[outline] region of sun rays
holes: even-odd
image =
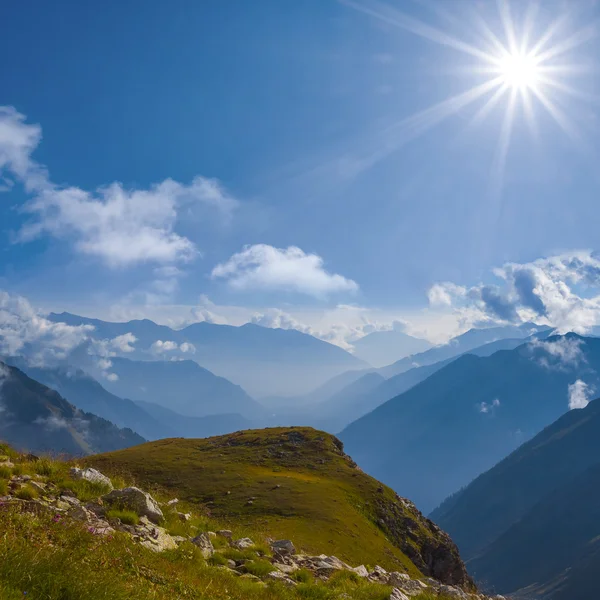
[[[595,36],[595,24],[589,24],[578,30],[571,29],[572,15],[564,12],[544,27],[540,25],[539,2],[531,2],[524,14],[517,18],[512,15],[509,0],[497,0],[499,25],[492,26],[473,9],[469,17],[471,30],[464,40],[452,33],[460,19],[442,3],[431,0],[418,0],[419,4],[433,10],[440,19],[448,22],[448,31],[407,15],[391,5],[375,0],[338,0],[343,4],[391,27],[401,29],[466,56],[470,61],[467,69],[478,82],[465,90],[399,121],[386,131],[384,148],[378,151],[378,156],[388,155],[408,140],[420,135],[465,108],[478,103],[467,127],[481,124],[494,110],[503,109],[504,114],[500,121],[496,155],[492,170],[495,177],[502,178],[513,132],[517,111],[521,111],[534,133],[538,130],[538,120],[544,111],[571,138],[581,137],[574,121],[564,110],[565,99],[584,99],[585,94],[568,83],[571,76],[580,74],[586,70],[572,61],[574,51]]]

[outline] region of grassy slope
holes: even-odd
[[[389,570],[401,570],[418,577],[419,572],[405,552],[413,554],[435,537],[434,532],[416,510],[400,502],[393,491],[362,472],[341,450],[339,443],[333,436],[307,428],[274,428],[263,430],[252,430],[203,440],[169,439],[145,444],[122,451],[90,457],[85,461],[105,472],[134,480],[147,489],[159,487],[193,504],[208,504],[213,519],[249,535],[289,538],[304,552],[333,554],[353,565],[380,565]],[[393,531],[377,525],[382,520],[391,523],[403,523],[405,530]],[[390,541],[388,537],[404,547],[404,553]]]

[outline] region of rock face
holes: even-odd
[[[141,516],[145,516],[153,522],[158,523],[162,522],[164,516],[157,502],[153,499],[151,495],[135,487],[128,487],[123,489],[116,489],[102,497],[103,501],[110,505],[115,505],[132,510]]]
[[[192,543],[200,548],[201,551],[204,558],[208,558],[214,554],[214,548],[208,533],[201,533],[195,537],[191,541]]]
[[[71,477],[76,480],[84,480],[88,481],[92,483],[98,483],[109,487],[111,491],[113,487],[111,480],[107,477],[95,469],[89,468],[81,469],[76,467],[72,467],[70,471]]]

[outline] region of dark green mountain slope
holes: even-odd
[[[565,338],[552,337],[542,346],[526,344],[514,350],[497,352],[490,357],[482,358],[466,355],[457,359],[419,384],[348,426],[340,436],[350,452],[368,473],[407,493],[423,511],[430,511],[445,498],[491,467],[564,413],[568,407],[568,386],[581,378],[594,387],[599,381],[596,371],[600,366],[600,339],[582,338],[571,334]],[[559,352],[565,343],[581,349],[577,362],[572,364],[562,363]]]
[[[108,420],[119,427],[127,427],[138,433],[146,439],[151,440],[180,435],[176,430],[172,428],[165,422],[157,419],[130,400],[121,398],[107,391],[100,383],[80,369],[64,366],[53,368],[31,367],[23,359],[11,358],[6,362],[19,368],[32,378],[58,392],[73,405],[80,409],[94,414]]]
[[[600,402],[592,402],[584,409],[570,411],[488,471],[481,475],[463,490],[448,499],[432,513],[431,517],[453,536],[466,560],[474,557],[532,509],[539,502],[554,490],[600,461]]]
[[[36,452],[54,452],[78,455],[115,450],[135,445],[145,441],[142,437],[128,429],[120,429],[108,421],[92,414],[81,411],[68,402],[55,391],[30,378],[18,369],[0,362],[0,438],[18,448]]]

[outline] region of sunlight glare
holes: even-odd
[[[538,63],[533,56],[519,53],[508,54],[499,60],[498,67],[499,72],[505,85],[513,89],[519,89],[521,90],[533,88],[539,83],[539,79],[540,73]]]

